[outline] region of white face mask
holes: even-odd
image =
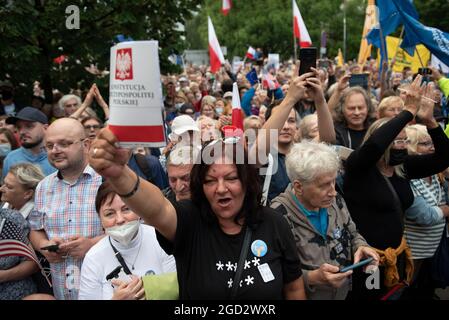
[[[110,227],[105,229],[105,233],[115,240],[121,244],[125,246],[129,245],[129,244],[136,235],[139,229],[140,225],[140,221],[139,220],[136,220],[129,222],[119,226]]]

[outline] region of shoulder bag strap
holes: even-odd
[[[251,231],[249,226],[246,226],[246,230],[243,243],[241,250],[239,259],[236,272],[233,281],[233,283],[231,291],[230,299],[233,300],[235,299],[239,285],[240,280],[244,266],[244,263],[247,255],[250,242],[251,238]]]
[[[385,180],[389,188],[392,193],[393,197],[394,197],[395,207],[400,213],[404,213],[404,210],[402,209],[402,205],[398,195],[396,191],[388,178],[382,174],[382,176]]]
[[[119,251],[118,251],[112,243],[111,240],[110,236],[109,238],[109,241],[112,248],[114,252],[117,259],[123,268],[124,272],[128,275],[132,274],[126,263],[123,258]]]

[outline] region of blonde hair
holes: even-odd
[[[388,122],[393,118],[388,117],[384,117],[375,121],[368,129],[364,137],[362,144],[364,144],[371,136],[375,131]],[[403,165],[402,164],[394,167],[396,175],[402,178],[405,178],[405,173]],[[392,142],[385,151],[383,156],[383,160],[388,166],[390,159],[390,150],[393,144]]]
[[[262,127],[262,121],[259,116],[253,115],[250,116],[245,118],[243,124],[244,128],[244,132],[245,131],[250,128],[250,121],[254,120],[259,122],[261,127]]]
[[[395,107],[400,106],[398,107],[404,108],[404,103],[401,97],[397,96],[389,96],[391,97],[384,98],[380,103],[377,109],[378,114],[380,119],[381,118],[385,117],[385,112],[387,108],[391,107]]]
[[[26,163],[20,163],[10,167],[9,172],[16,178],[19,183],[27,189],[31,189],[35,190],[38,184],[45,176],[40,167],[32,164]]]
[[[309,134],[310,127],[309,127],[311,123],[316,122],[318,121],[317,114],[311,114],[306,116],[300,121],[299,128],[299,132],[302,140],[303,139],[311,139],[310,135]]]
[[[413,154],[417,154],[417,147],[420,140],[431,138],[427,131],[426,127],[423,125],[417,124],[406,127],[407,138],[409,142],[407,146],[408,151]]]

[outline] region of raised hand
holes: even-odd
[[[117,139],[114,135],[108,128],[103,128],[100,132],[96,139],[92,143],[89,153],[89,163],[96,172],[106,178],[117,178],[121,176],[130,156],[131,150],[116,147]]]
[[[415,79],[410,86],[408,90],[402,90],[406,93],[405,104],[405,110],[406,110],[410,112],[415,116],[417,113],[421,104],[422,95],[424,94],[425,88],[426,86],[421,84],[422,82],[422,75],[418,74]]]
[[[418,117],[423,124],[427,126],[436,127],[435,124],[437,125],[434,115],[435,98],[436,94],[435,86],[433,82],[429,82],[425,87],[424,93],[423,93],[421,101],[419,110],[417,114]]]
[[[322,83],[319,78],[319,74],[317,69],[313,68],[312,69],[313,73],[314,71],[314,77],[310,77],[306,79],[306,82],[308,86],[306,90],[307,90],[308,95],[313,99],[316,105],[322,105],[326,102],[322,85]]]

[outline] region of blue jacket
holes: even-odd
[[[2,181],[12,165],[23,163],[29,163],[37,165],[41,168],[45,176],[46,176],[56,171],[56,168],[50,165],[48,161],[47,154],[44,148],[40,153],[36,155],[31,152],[27,149],[21,147],[12,151],[8,154],[4,160],[3,164],[2,175]]]
[[[144,156],[147,160],[152,176],[147,178],[136,162],[135,155],[133,154],[128,162],[128,166],[141,177],[147,180],[151,177],[151,182],[156,185],[159,189],[163,190],[169,186],[167,176],[164,170],[157,157],[150,155]]]

